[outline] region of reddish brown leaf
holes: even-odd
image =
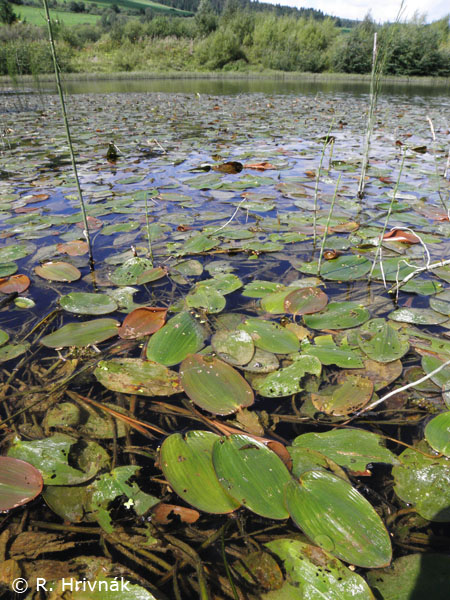
[[[27,204],[41,202],[46,200],[50,197],[49,194],[41,193],[43,194],[37,194],[29,196],[25,198]]]
[[[87,242],[80,240],[74,240],[66,243],[62,243],[57,245],[57,249],[60,253],[64,253],[70,256],[75,256],[87,254],[89,249]]]
[[[234,174],[242,172],[243,166],[241,162],[235,161],[230,161],[224,163],[212,166],[212,170],[230,174]]]
[[[134,310],[127,315],[118,331],[118,335],[123,339],[134,339],[152,334],[162,327],[164,325],[167,311],[167,308],[155,307],[142,307]]]
[[[102,221],[94,217],[88,215],[87,219],[89,230],[92,231],[100,229],[103,225]],[[82,222],[79,222],[75,224],[82,229],[83,229],[85,228],[83,220]]]
[[[18,214],[24,214],[38,211],[41,209],[37,207],[21,207],[14,210],[14,212]]]
[[[442,221],[449,221],[449,216],[445,211],[438,207],[430,205],[424,205],[419,207],[415,207],[415,211],[422,215],[431,220]]]
[[[314,178],[316,177],[316,172],[312,170],[306,170],[305,173],[307,177]]]
[[[418,236],[412,232],[395,228],[394,228],[388,232],[383,236],[383,240],[409,243],[410,244],[416,244],[421,242]]]
[[[264,170],[268,170],[277,169],[274,165],[269,162],[261,162],[259,163],[246,164],[245,163],[244,168],[252,169],[264,171]]]
[[[384,183],[388,184],[392,184],[393,182],[389,177],[385,177],[381,176],[380,178],[379,176],[379,180]]]
[[[152,508],[152,520],[160,524],[167,524],[171,523],[173,519],[169,518],[170,514],[173,517],[178,516],[182,522],[193,524],[200,518],[200,513],[196,510],[180,506],[165,503],[161,503]]]
[[[29,287],[30,283],[30,279],[26,275],[18,274],[14,275],[0,279],[0,292],[6,294],[14,292],[21,293],[25,291]]]

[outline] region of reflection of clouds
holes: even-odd
[[[328,14],[346,18],[361,19],[370,11],[374,20],[379,22],[392,21],[396,19],[400,6],[400,0],[395,1],[389,0],[378,0],[375,4],[370,0],[348,0],[340,5],[333,0],[264,0],[267,2],[297,7],[314,8]],[[424,3],[423,0],[406,0],[405,5],[405,9],[402,15],[402,20],[411,19],[417,11],[420,15],[425,13],[428,21],[439,19],[450,13],[450,8],[448,0],[430,0]]]

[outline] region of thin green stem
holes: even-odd
[[[153,266],[153,255],[151,242],[151,238],[149,220],[148,201],[148,197],[146,192],[145,197],[145,204],[146,220],[146,224],[148,240],[148,244],[150,259]]]
[[[329,226],[334,208],[334,206],[341,178],[341,173],[339,175],[332,200],[327,220],[324,235],[322,241],[319,257],[318,264],[317,273],[319,277],[320,275],[321,265],[327,237],[328,231]]]
[[[334,123],[334,119],[333,119],[323,144],[321,154],[319,165],[316,175],[315,187],[314,194],[314,201],[313,224],[313,230],[314,228],[313,239],[314,246],[315,248],[317,238],[317,234],[316,230],[317,226],[317,213],[318,193],[319,183],[321,171],[325,153],[326,146],[328,145],[330,138],[330,134]]]
[[[71,158],[72,167],[77,190],[85,229],[84,234],[88,244],[90,265],[92,269],[94,263],[86,209],[79,180],[77,167],[72,142],[71,134],[67,115],[65,102],[61,82],[56,50],[55,46],[53,33],[48,4],[48,0],[43,0],[43,4],[47,22],[49,36],[49,40],[51,51],[57,88],[61,106],[61,111],[65,127],[67,141]]]
[[[380,254],[383,240],[389,221],[392,211],[398,189],[400,182],[403,168],[406,156],[406,152],[404,152],[402,158],[398,175],[395,187],[394,186],[393,194],[386,217],[383,229],[378,241],[378,243],[374,259],[370,272],[368,276],[368,280],[370,281],[377,262],[378,258]]]

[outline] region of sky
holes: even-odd
[[[314,8],[330,15],[362,20],[370,9],[372,17],[376,22],[395,21],[400,5],[400,0],[378,0],[375,2],[368,0],[347,0],[344,2],[337,2],[334,0],[263,0],[275,4],[287,5],[297,7]],[[417,10],[420,15],[425,14],[427,23],[441,18],[450,13],[450,4],[448,0],[407,0],[402,20],[408,19],[412,17]]]

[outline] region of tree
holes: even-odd
[[[213,10],[210,0],[201,0],[197,11],[195,17],[195,21],[196,27],[200,36],[207,36],[212,32],[216,30],[218,24],[217,21],[217,17]]]
[[[4,23],[9,25],[17,21],[18,19],[17,15],[15,14],[10,2],[7,0],[0,0],[0,22]]]

